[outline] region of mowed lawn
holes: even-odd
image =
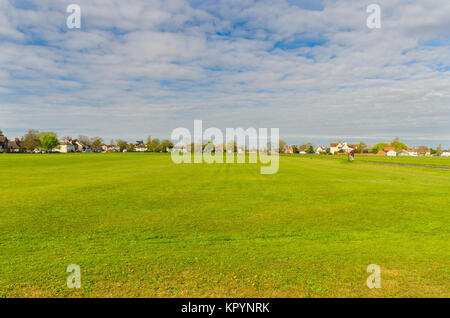
[[[441,167],[450,167],[450,157],[424,156],[380,156],[371,154],[367,155],[363,155],[355,154],[355,161],[387,163],[410,165],[436,166]],[[348,154],[334,155],[323,155],[307,154],[305,155],[291,154],[288,155],[282,155],[285,156],[297,157],[306,158],[317,159],[340,160],[348,160]]]
[[[381,165],[358,161],[332,160],[295,156],[281,156],[279,173],[272,175],[261,175],[259,164],[173,164],[169,154],[126,153],[108,154],[0,155],[1,202],[0,207],[0,297],[318,297],[450,297],[450,170]],[[68,289],[66,285],[66,267],[77,263],[81,268],[81,289]],[[381,289],[369,289],[366,285],[368,264],[381,265]]]
[[[424,165],[435,166],[450,167],[450,157],[422,157],[400,156],[387,156],[365,155],[360,156],[356,155],[356,160],[365,161],[381,162],[390,163],[398,163],[416,165]]]

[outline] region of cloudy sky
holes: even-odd
[[[194,119],[202,119],[205,127],[278,127],[282,138],[292,143],[311,141],[319,143],[341,140],[375,142],[399,137],[413,145],[421,144],[450,146],[450,0],[354,0],[279,0],[275,1],[231,0],[227,1],[141,0],[0,0],[0,129],[10,137],[21,136],[30,128],[56,131],[59,136],[100,135],[107,140],[120,137],[133,141],[150,136],[167,138],[175,127],[192,128]],[[81,29],[68,29],[66,7],[74,2],[81,7],[82,22]],[[366,7],[373,2],[381,6],[381,29],[368,29]]]

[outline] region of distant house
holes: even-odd
[[[408,156],[410,155],[409,152],[403,149],[401,150],[397,153],[397,156]]]
[[[342,152],[349,153],[350,151],[355,149],[357,145],[350,145],[354,147],[352,147],[346,142],[340,142],[336,143],[331,143],[330,146],[330,153],[333,154],[337,153],[338,152]]]
[[[0,153],[4,152],[8,152],[9,148],[8,149],[8,144],[9,142],[6,136],[0,136]]]
[[[318,154],[322,154],[327,152],[327,148],[324,146],[320,146],[316,148],[315,153]]]
[[[384,147],[384,152],[395,151],[396,151],[396,148],[394,147]]]
[[[74,144],[75,150],[76,151],[81,151],[79,152],[85,151],[89,149],[89,147],[81,142],[82,141],[77,140],[73,140],[75,141],[72,141],[73,146]]]
[[[286,146],[284,150],[284,153],[291,154],[293,154],[294,153],[293,146]]]
[[[136,145],[135,147],[135,151],[138,152],[143,152],[147,151],[147,146],[145,145]]]
[[[418,150],[416,149],[409,149],[407,150],[410,156],[418,156]]]
[[[74,152],[76,151],[76,147],[72,140],[69,138],[65,138],[67,139],[61,140],[59,145],[53,149],[53,151],[63,153],[69,153]]]
[[[397,152],[394,150],[390,150],[386,152],[386,156],[397,156]]]
[[[441,156],[444,157],[450,157],[450,151],[446,151],[442,152]]]
[[[386,156],[386,152],[383,151],[379,151],[376,155],[381,156]]]
[[[8,148],[9,152],[20,152],[21,147],[20,146],[21,141],[17,138],[13,141],[8,141]]]
[[[113,145],[103,145],[102,147],[102,151],[107,152],[120,152],[120,148]]]
[[[8,140],[9,139],[5,136],[0,136],[0,153],[17,152],[19,152],[21,148],[21,141],[17,138],[16,137],[14,141]]]

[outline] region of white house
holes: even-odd
[[[120,148],[116,146],[112,145],[102,145],[102,151],[105,152],[120,152]]]
[[[356,145],[351,145],[346,142],[341,142],[337,143],[331,143],[330,146],[330,153],[333,154],[334,154],[342,150],[343,151],[346,153],[348,153],[356,148]]]
[[[315,153],[317,154],[321,154],[326,153],[327,148],[324,146],[320,146],[316,148]]]
[[[66,153],[75,152],[76,150],[75,146],[72,142],[72,141],[68,139],[63,139],[65,140],[60,141],[60,145],[53,149],[53,151],[62,153]]]
[[[76,149],[76,150],[81,152],[86,150],[90,148],[89,147],[80,141],[78,140],[74,140],[76,141],[72,142],[74,145]]]
[[[135,151],[138,152],[143,152],[147,151],[147,149],[146,145],[136,145],[135,147]]]
[[[397,155],[396,151],[392,150],[390,150],[386,152],[386,156],[396,156]]]
[[[409,149],[407,150],[410,156],[418,156],[418,150],[416,149]]]
[[[405,150],[401,149],[403,150],[400,150],[397,154],[397,156],[409,156],[409,152]]]
[[[442,152],[441,156],[444,157],[450,157],[450,151],[446,151]]]

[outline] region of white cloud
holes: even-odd
[[[78,0],[82,10],[82,30],[65,29],[66,9],[55,1],[42,0],[18,7],[15,1],[2,3],[0,17],[0,126],[5,132],[22,133],[29,128],[57,130],[60,135],[75,134],[103,135],[107,138],[125,137],[142,139],[147,133],[165,138],[177,126],[191,126],[194,118],[203,119],[209,126],[228,127],[243,126],[280,127],[281,134],[288,137],[328,136],[406,136],[411,139],[428,139],[450,140],[449,118],[450,50],[450,3],[446,1],[378,1],[382,10],[382,30],[371,30],[366,27],[366,7],[369,3],[350,1],[322,1],[323,11],[309,1],[217,1],[192,2],[175,0],[161,1],[128,1]]]

